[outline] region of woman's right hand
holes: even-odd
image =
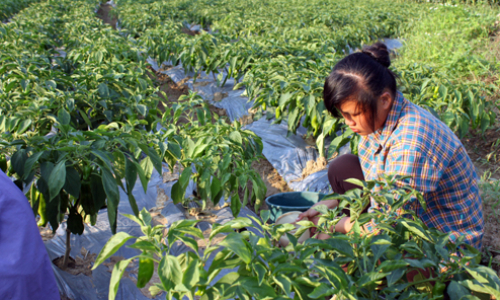
[[[315,220],[319,218],[314,218],[320,213],[313,208],[320,205],[325,205],[330,209],[332,209],[338,206],[338,201],[336,200],[324,200],[326,201],[321,201],[315,204],[309,209],[307,211],[303,212],[299,215],[295,221],[296,222],[298,222],[304,219],[312,221],[316,224],[317,224],[317,220]]]

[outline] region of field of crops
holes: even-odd
[[[0,0],[0,161],[0,167],[25,192],[40,227],[52,229],[67,249],[54,271],[66,270],[70,254],[75,257],[80,250],[70,247],[92,233],[93,228],[105,229],[116,246],[104,249],[95,262],[95,269],[135,235],[144,235],[133,244],[138,256],[127,255],[112,266],[113,275],[106,273],[106,288],[89,298],[69,283],[75,278],[63,277],[69,288],[60,288],[62,296],[78,299],[128,299],[119,282],[129,264],[139,265],[134,279],[137,287],[168,298],[237,299],[319,299],[336,294],[339,298],[370,299],[382,296],[386,299],[444,299],[444,295],[472,300],[490,293],[499,299],[500,282],[493,268],[500,266],[499,214],[500,134],[499,47],[500,7],[479,1],[457,1],[449,3],[428,3],[423,1],[227,0],[118,0],[107,5],[96,0],[52,0],[22,1]],[[355,154],[359,137],[326,111],[322,99],[323,81],[337,61],[358,48],[385,38],[398,38],[404,46],[393,53],[393,68],[404,96],[439,117],[460,137],[481,173],[487,222],[484,251],[450,243],[447,236],[426,227],[421,223],[378,216],[389,234],[369,237],[358,235],[348,239],[334,234],[330,243],[299,245],[288,232],[294,228],[265,225],[266,213],[253,219],[240,216],[265,209],[264,198],[281,191],[306,190],[293,182],[325,171],[327,160],[348,148]],[[307,145],[316,168],[310,174],[301,169],[291,177],[283,171],[279,150],[270,147],[273,139],[256,130],[258,124],[283,129],[282,137]],[[206,211],[216,211],[223,202],[232,216],[228,223],[212,226],[209,234],[194,225]],[[169,203],[186,211],[185,221],[174,222],[166,216],[169,231],[163,240],[163,226],[155,226],[154,215],[165,211]],[[406,269],[441,268],[447,267],[434,278],[437,284],[432,285],[424,278],[415,284],[406,282]],[[344,200],[353,207],[371,197],[383,199],[383,194],[371,195],[369,189]],[[136,232],[123,232],[124,213],[139,225]],[[143,200],[152,192],[169,200],[161,205]],[[284,234],[293,242],[286,250],[273,245]],[[336,222],[332,212],[325,212],[324,230]],[[233,90],[249,105],[230,101]],[[178,251],[173,248],[177,241],[194,251]],[[450,253],[461,251],[461,260],[450,259]],[[239,233],[232,230],[251,227],[255,229]],[[415,256],[416,260],[404,259],[406,252]],[[400,195],[411,195],[415,191],[401,190]],[[224,241],[215,242],[221,233],[226,235]],[[340,266],[351,263],[347,274]],[[104,244],[91,250],[97,255]],[[208,239],[207,246],[199,246],[202,239]],[[390,204],[396,209],[404,202]]]

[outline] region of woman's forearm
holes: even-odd
[[[335,232],[339,232],[345,234],[349,232],[351,232],[350,231],[354,225],[354,222],[351,222],[351,221],[350,217],[343,217],[335,226]],[[369,232],[363,227],[361,227],[361,231],[365,234]]]

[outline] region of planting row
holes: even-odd
[[[250,202],[259,207],[267,190],[261,178],[250,166],[252,161],[261,157],[262,145],[259,138],[252,133],[241,129],[238,123],[230,124],[212,115],[206,105],[193,93],[175,105],[164,105],[166,112],[158,109],[160,98],[153,83],[146,73],[145,58],[134,39],[123,37],[95,17],[94,11],[98,1],[46,1],[15,16],[11,23],[2,25],[0,38],[2,55],[0,82],[0,120],[2,169],[16,178],[19,186],[25,188],[35,214],[40,216],[40,226],[49,221],[54,231],[68,213],[68,232],[82,234],[84,221],[94,223],[98,210],[106,205],[112,230],[116,230],[116,219],[120,188],[127,192],[131,206],[137,215],[139,211],[131,191],[138,177],[145,190],[153,169],[162,174],[162,162],[166,162],[171,170],[178,164],[182,172],[179,182],[174,186],[172,196],[175,202],[183,201],[187,183],[191,180],[197,183],[199,200],[203,206],[208,200],[217,203],[222,198],[232,198],[232,210],[236,216],[241,206]],[[243,200],[238,198],[239,189],[243,192]]]
[[[17,13],[21,10],[33,4],[40,2],[42,0],[1,0],[0,3],[0,21],[5,21]]]
[[[200,1],[188,4],[182,1],[134,1],[120,0],[118,4],[118,13],[123,33],[134,38],[147,49],[147,53],[158,61],[175,65],[179,63],[188,71],[214,72],[218,83],[222,86],[230,76],[241,82],[237,87],[245,87],[247,94],[261,113],[280,122],[286,119],[290,132],[295,132],[300,124],[307,128],[309,133],[316,138],[318,148],[322,152],[323,137],[332,136],[343,127],[326,113],[322,101],[322,87],[326,76],[336,62],[353,49],[385,37],[401,35],[406,39],[411,39],[413,24],[424,17],[434,7],[410,2],[386,3],[381,1],[361,2],[334,2],[272,1],[250,0],[236,3],[231,1]],[[405,63],[404,58],[395,70],[399,77],[400,88],[408,99],[425,107],[438,116],[459,135],[465,135],[470,127],[484,130],[493,124],[496,116],[491,109],[493,102],[487,101],[484,96],[492,93],[496,88],[457,78],[454,74],[459,69],[482,77],[489,67],[478,71],[474,59],[461,61],[442,70],[438,70],[427,64],[420,62]],[[495,19],[495,13],[479,14],[470,9],[460,7],[467,22],[473,25],[471,29],[463,33],[470,40],[487,37],[491,32]],[[352,141],[352,151],[356,149],[356,139],[347,132],[342,143]],[[420,48],[429,47],[423,43]]]

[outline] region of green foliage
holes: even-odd
[[[197,100],[167,108],[167,113],[161,113],[157,108],[161,98],[157,95],[158,89],[146,73],[144,49],[133,39],[125,37],[96,18],[94,11],[97,1],[85,0],[75,6],[74,0],[47,1],[26,9],[8,24],[0,24],[0,38],[2,59],[0,63],[0,117],[1,168],[16,178],[20,186],[33,183],[27,195],[35,214],[40,216],[40,226],[50,222],[54,232],[67,214],[68,228],[72,233],[82,234],[85,223],[95,224],[98,210],[106,206],[112,230],[116,231],[116,220],[121,188],[126,193],[135,214],[139,212],[132,190],[138,178],[145,190],[154,169],[161,173],[163,160],[172,168],[178,163],[187,170],[173,189],[174,200],[183,202],[187,183],[192,179],[197,183],[199,200],[203,203],[231,196],[233,213],[237,215],[241,206],[251,202],[257,207],[262,203],[266,190],[262,180],[251,167],[251,162],[262,155],[262,142],[252,133],[241,129],[239,123],[228,124],[221,120],[214,122],[206,105],[202,107],[199,95],[190,95]],[[181,114],[198,118],[192,123],[176,124]],[[156,131],[159,125],[163,125],[165,130]],[[238,198],[240,189],[245,197]],[[191,164],[196,171],[191,174]]]
[[[231,196],[231,207],[233,215],[237,216],[242,206],[253,203],[257,211],[262,204],[266,193],[266,187],[261,177],[252,167],[252,162],[262,157],[263,143],[252,131],[242,129],[240,123],[236,121],[232,124],[228,124],[224,120],[212,115],[207,105],[200,96],[191,92],[190,95],[180,98],[178,103],[167,109],[162,120],[163,127],[168,128],[167,132],[173,131],[177,133],[177,140],[182,148],[180,163],[184,169],[181,174],[179,180],[172,188],[172,198],[175,203],[185,201],[185,192],[190,178],[197,184],[197,197],[202,200],[202,208],[204,208],[207,201],[212,201],[216,206],[221,198],[227,199]],[[240,199],[240,190],[244,197]]]
[[[186,220],[173,223],[164,237],[162,226],[151,227],[147,211],[143,211],[140,218],[129,216],[141,226],[144,236],[138,238],[131,247],[140,250],[141,254],[131,259],[153,259],[158,263],[157,270],[162,282],[149,290],[153,292],[165,291],[167,299],[199,296],[203,299],[321,299],[335,295],[341,299],[442,299],[446,294],[454,299],[474,299],[483,294],[499,296],[500,281],[494,271],[479,264],[480,256],[479,251],[464,243],[461,237],[452,242],[449,235],[427,227],[418,219],[409,219],[393,212],[404,209],[405,204],[413,198],[422,199],[417,192],[408,188],[394,188],[395,177],[386,181],[352,182],[360,184],[363,188],[344,195],[330,195],[329,199],[340,199],[340,207],[333,210],[317,207],[322,214],[317,226],[309,221],[298,222],[302,226],[293,236],[289,232],[295,228],[292,224],[275,225],[266,223],[268,211],[262,212],[263,221],[254,218],[255,226],[249,219],[237,218],[222,225],[214,224],[205,249],[200,249],[195,240],[204,238],[200,230],[194,226],[197,221]],[[340,209],[350,203],[351,216],[357,220],[350,234],[330,233],[327,229],[338,222]],[[115,252],[130,236],[123,234],[111,239],[98,256],[94,269]],[[325,240],[310,239],[301,244],[297,243],[297,238],[306,230],[313,227],[317,228],[317,233],[329,233],[329,238]],[[370,197],[387,209],[370,215],[358,215]],[[373,218],[378,234],[361,234],[361,225]],[[171,255],[177,241],[192,249],[176,256]],[[122,270],[118,269],[113,271],[110,291],[116,290]],[[286,234],[291,243],[285,248],[277,247],[277,241]],[[410,282],[406,276],[415,271],[423,273],[428,271],[429,277],[418,275]],[[226,234],[224,240],[217,245],[213,245],[214,237],[222,233]],[[238,233],[233,231],[245,227],[254,229]],[[371,192],[374,185],[380,186],[380,192]],[[139,282],[148,281],[150,273],[146,273],[144,280]],[[215,279],[220,274],[225,274],[221,278]]]
[[[182,1],[139,1],[121,0],[118,7],[120,19],[125,33],[136,38],[158,62],[171,61],[174,65],[180,62],[187,71],[215,72],[218,83],[223,85],[231,74],[239,83],[237,87],[245,87],[246,93],[259,111],[258,115],[276,118],[276,122],[287,121],[289,130],[294,133],[301,122],[316,139],[322,156],[325,137],[336,138],[336,132],[344,126],[340,122],[334,132],[328,124],[332,119],[325,110],[322,99],[323,80],[338,60],[351,50],[388,36],[401,36],[405,45],[395,60],[397,72],[400,76],[400,86],[408,99],[423,106],[440,118],[460,136],[466,135],[468,128],[479,128],[483,131],[492,125],[496,117],[493,109],[494,101],[485,100],[496,93],[498,87],[470,80],[471,75],[479,79],[496,67],[474,53],[494,30],[494,23],[498,10],[460,5],[456,7],[416,4],[409,1],[291,1],[274,1],[270,3],[261,0],[231,1],[199,1],[187,5]],[[199,35],[191,36],[180,33],[185,24],[201,24],[203,29]],[[357,143],[355,134],[343,137],[355,150]],[[221,70],[227,70],[225,77]]]
[[[164,142],[155,136],[134,130],[129,126],[113,123],[102,125],[94,131],[78,131],[61,123],[54,125],[58,132],[49,136],[36,136],[8,144],[2,151],[13,155],[10,164],[10,173],[27,185],[33,181],[32,191],[29,197],[33,207],[39,207],[34,213],[42,215],[40,225],[50,222],[53,230],[57,229],[66,212],[70,212],[68,227],[72,233],[81,234],[84,220],[94,225],[99,209],[107,205],[112,231],[116,230],[116,219],[120,187],[127,193],[133,209],[139,213],[132,192],[138,174],[145,190],[154,167],[161,174],[161,161],[163,157],[160,151],[160,144],[164,147]],[[159,164],[152,164],[153,168],[143,168],[144,163],[152,161],[151,157],[158,157]],[[141,151],[147,151],[148,157],[141,158]],[[46,205],[40,206],[41,201]],[[126,183],[125,187],[122,180]]]
[[[23,9],[31,5],[41,1],[42,0],[1,0],[0,3],[0,21],[2,21],[6,20]]]

